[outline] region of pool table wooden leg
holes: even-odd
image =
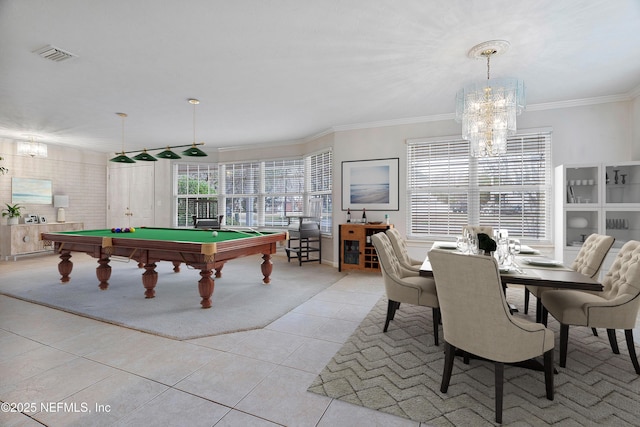
[[[172,261],[173,266],[173,271],[176,273],[180,272],[180,268],[181,262],[179,261]]]
[[[96,269],[96,274],[99,281],[99,288],[102,290],[106,290],[109,285],[108,281],[111,275],[111,267],[109,263],[110,260],[108,256],[103,258],[99,258],[98,261],[99,266]]]
[[[213,293],[215,284],[213,279],[211,277],[214,271],[205,268],[200,271],[201,278],[198,283],[199,292],[202,299],[201,304],[202,308],[210,308],[212,305],[211,301],[211,297]]]
[[[69,251],[65,251],[61,253],[60,258],[61,260],[58,266],[59,273],[61,274],[61,282],[64,283],[69,282],[70,278],[70,274],[73,268],[73,263],[70,261],[71,255]]]
[[[225,264],[223,261],[222,263],[218,264],[215,265],[215,278],[221,278],[222,276],[222,270]]]
[[[157,283],[158,274],[155,270],[156,264],[151,262],[145,264],[144,267],[146,271],[142,274],[142,281],[145,288],[145,298],[155,298],[155,291],[154,289]]]
[[[271,255],[269,254],[263,254],[261,268],[263,276],[264,276],[263,281],[263,283],[268,284],[270,283],[270,276],[272,272],[273,266],[272,262],[271,261]]]

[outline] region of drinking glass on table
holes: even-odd
[[[469,242],[467,236],[463,235],[458,237],[457,238],[456,244],[457,250],[461,252],[466,254],[468,250],[468,246]]]
[[[469,234],[468,241],[468,250],[466,253],[470,254],[474,254],[474,255],[479,253],[478,242],[477,235],[473,234]]]
[[[502,238],[498,240],[496,249],[495,254],[496,260],[497,258],[498,264],[502,267],[510,266],[511,260],[509,247],[509,243],[508,239]]]
[[[509,239],[509,255],[511,259],[511,263],[515,262],[515,258],[521,251],[521,244],[519,240],[517,239]]]

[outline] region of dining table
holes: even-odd
[[[500,274],[503,285],[512,284],[537,286],[561,289],[568,289],[592,291],[598,292],[603,290],[602,284],[595,279],[586,276],[566,266],[562,262],[545,257],[535,250],[531,250],[531,253],[526,253],[531,248],[526,247],[525,253],[522,252],[514,257],[514,261],[507,267],[500,267]],[[431,249],[451,250],[459,252],[455,242],[435,241]],[[419,275],[427,277],[433,277],[433,271],[427,255],[420,268]]]
[[[509,284],[540,286],[559,289],[570,289],[592,291],[602,291],[603,287],[601,283],[566,266],[560,261],[551,259],[543,255],[539,251],[523,245],[519,254],[515,256],[510,266],[499,266],[501,280],[504,288]],[[517,362],[512,365],[543,372],[543,365],[535,359],[531,359],[521,362]],[[435,241],[430,249],[436,249],[460,252],[455,242]],[[426,277],[434,277],[428,254],[420,268],[419,275]],[[508,304],[512,312],[518,312],[512,304]],[[466,361],[469,356],[476,357],[472,355],[464,354]],[[557,374],[557,369],[553,372]]]

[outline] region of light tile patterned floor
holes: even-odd
[[[28,414],[0,411],[0,426],[129,426],[152,425],[177,426],[308,426],[331,427],[349,426],[422,427],[419,423],[307,392],[308,387],[383,294],[384,290],[380,276],[354,272],[263,329],[196,339],[182,342],[135,331],[0,295],[0,402],[36,403],[36,411],[25,410]],[[4,270],[21,267],[21,262],[0,262],[0,283]],[[460,420],[470,419],[461,408]],[[40,405],[48,405],[48,412],[41,411]],[[633,331],[639,343],[639,327]]]
[[[12,403],[36,403],[35,411],[26,410],[29,415],[0,411],[0,426],[138,426],[143,425],[188,426],[420,426],[414,422],[306,392],[308,387],[385,291],[378,275],[353,273],[263,329],[191,340],[182,342],[143,333],[0,295],[0,401]],[[20,262],[0,262],[0,270],[20,267]],[[47,405],[48,411],[41,411],[41,405]]]

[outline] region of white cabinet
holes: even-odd
[[[8,225],[2,225],[0,229],[1,241],[0,252],[6,261],[11,257],[15,260],[18,255],[22,255],[47,251],[52,249],[50,243],[42,241],[40,237],[42,233],[53,232],[83,230],[83,223],[79,222],[67,222],[63,223],[26,224]]]
[[[615,243],[604,263],[602,273],[606,272],[621,246],[629,240],[640,240],[640,162],[591,164],[583,165],[566,165],[558,166],[555,171],[555,258],[562,259],[565,264],[570,264],[575,258],[584,240],[589,234],[596,233],[609,235],[615,237]]]

